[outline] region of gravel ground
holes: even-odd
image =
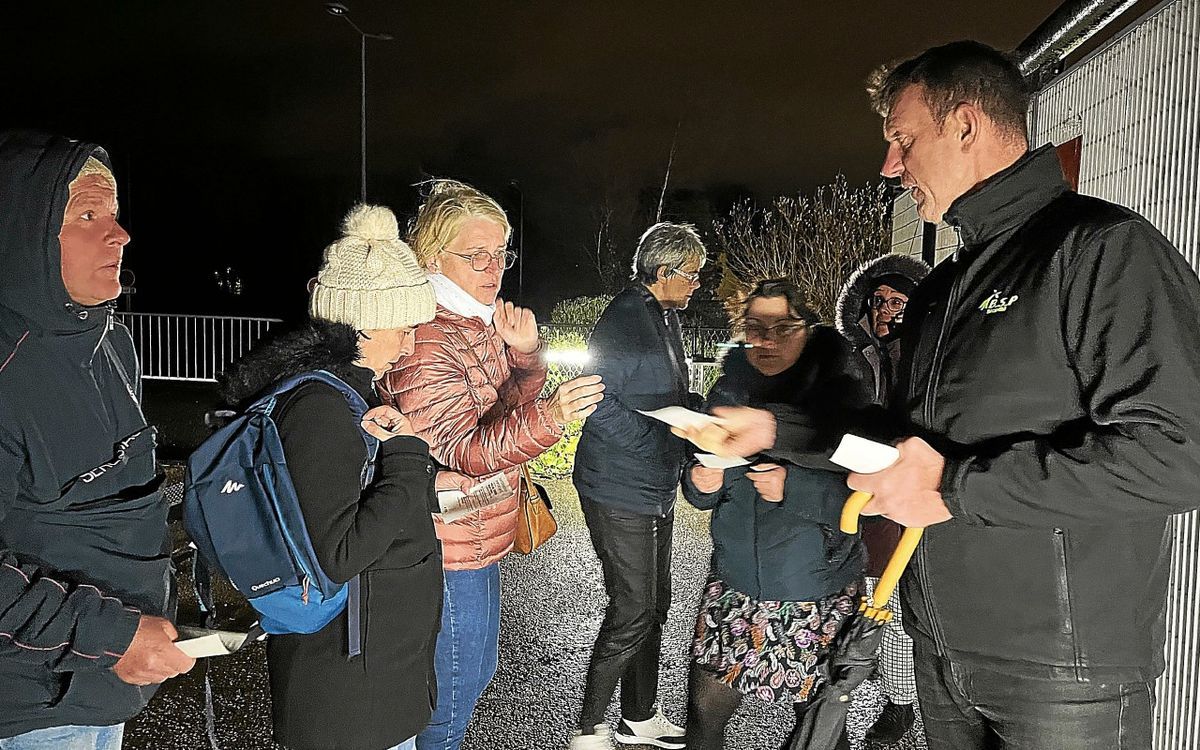
[[[575,494],[569,481],[546,482],[554,502],[560,533],[531,557],[512,555],[502,563],[502,625],[498,673],[477,707],[464,750],[557,750],[564,748],[579,711],[588,656],[600,625],[604,603],[599,565],[591,546]],[[220,750],[272,750],[264,647],[260,643],[239,654],[198,665],[193,672],[166,685],[140,716],[127,726],[125,747],[140,750],[203,750],[210,747],[204,710],[205,668],[209,670],[215,719],[212,733]],[[666,713],[680,724],[684,715],[688,645],[711,550],[707,515],[681,502],[677,513],[673,565],[674,593],[670,618],[664,633],[660,698]],[[790,707],[747,702],[729,724],[727,750],[772,750],[783,745],[793,721]],[[855,750],[865,748],[860,738],[883,704],[878,684],[869,680],[856,693],[850,717],[851,740]],[[919,724],[895,749],[906,750],[925,747]],[[180,610],[185,619],[192,604],[185,599]],[[616,701],[609,708],[609,720],[617,719]]]

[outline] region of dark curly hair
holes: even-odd
[[[795,317],[803,321],[808,325],[814,325],[820,322],[820,317],[808,302],[803,293],[795,283],[785,278],[776,278],[759,281],[750,291],[743,302],[740,319],[744,319],[745,315],[753,301],[760,298],[786,298],[790,313]]]

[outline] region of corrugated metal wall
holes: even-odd
[[[922,252],[922,238],[923,224],[917,212],[916,204],[909,191],[902,191],[894,201],[892,211],[893,223],[891,243],[891,253],[914,256],[920,259]]]
[[[1131,207],[1148,218],[1200,272],[1200,0],[1174,0],[1156,8],[1132,28],[1052,82],[1039,95],[1031,115],[1033,145],[1062,142],[1083,135],[1079,191]],[[1200,519],[1193,513],[1174,518],[1174,554],[1167,614],[1167,670],[1157,684],[1155,750],[1200,750],[1200,619],[1197,604],[1200,599]]]
[[[1063,75],[1040,93],[1033,116],[1033,145],[1063,141],[1080,134],[1083,138],[1079,191],[1128,206],[1144,215],[1171,240],[1195,267],[1200,268],[1200,6],[1199,0],[1176,0],[1157,9],[1119,38]]]

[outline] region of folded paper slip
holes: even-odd
[[[669,406],[655,410],[637,410],[642,414],[666,423],[671,426],[683,429],[689,429],[719,422],[714,416],[690,410],[680,406]]]
[[[830,461],[855,473],[868,474],[882,471],[899,460],[899,452],[895,447],[873,441],[850,434],[846,434],[831,457]]]
[[[514,491],[503,473],[499,473],[476,485],[467,494],[457,490],[442,490],[437,493],[440,509],[439,515],[444,522],[451,523],[478,509],[491,505],[512,496]]]
[[[262,631],[256,628],[248,632],[227,631],[185,626],[178,626],[177,631],[181,639],[174,642],[176,647],[192,658],[199,658],[229,655],[239,650],[249,643],[263,636]]]
[[[697,453],[696,457],[700,464],[708,468],[715,469],[726,469],[750,464],[745,458],[718,456],[714,454],[704,453]]]

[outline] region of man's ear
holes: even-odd
[[[983,122],[984,114],[975,104],[968,102],[962,102],[956,106],[949,116],[947,126],[952,128],[951,132],[959,139],[964,150],[971,148],[978,139]]]
[[[656,271],[656,282],[665,282],[669,277],[670,270],[665,266],[659,266]]]

